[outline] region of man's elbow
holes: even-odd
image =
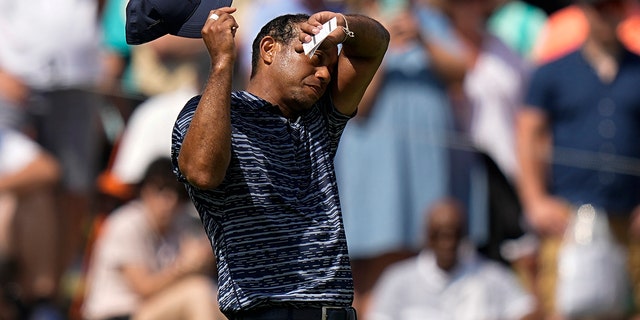
[[[385,28],[381,26],[381,30],[377,34],[377,35],[364,46],[357,52],[350,52],[350,58],[359,60],[362,62],[371,66],[375,66],[376,71],[381,64],[388,49],[389,45],[390,37],[389,32]]]
[[[212,166],[202,163],[189,163],[186,161],[182,161],[179,158],[179,166],[182,173],[185,177],[189,184],[200,189],[207,190],[214,189],[221,185],[225,178],[228,161],[222,166]]]
[[[390,33],[384,26],[379,23],[378,24],[379,29],[378,36],[378,43],[379,45],[377,49],[378,55],[383,56],[386,54],[387,49],[388,49],[391,38]]]
[[[199,189],[206,190],[211,190],[217,188],[223,182],[224,178],[223,176],[205,175],[197,175],[195,176],[187,176],[186,178],[189,184],[193,185]]]
[[[380,26],[382,30],[381,32],[382,34],[381,38],[384,45],[384,51],[386,51],[386,50],[389,45],[391,38],[390,32],[384,26],[380,25]]]

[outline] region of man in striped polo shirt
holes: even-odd
[[[310,15],[287,15],[276,18],[263,27],[253,43],[252,74],[246,91],[232,92],[232,73],[236,57],[234,38],[237,24],[232,15],[235,9],[226,7],[214,10],[201,31],[213,63],[203,94],[190,100],[177,118],[172,139],[172,158],[176,175],[184,183],[200,215],[217,257],[219,285],[219,306],[230,320],[282,319],[297,320],[354,319],[352,278],[333,164],[333,160],[343,128],[354,113],[365,91],[382,60],[389,42],[389,33],[377,21],[361,15],[347,15],[326,11]],[[323,24],[335,17],[338,23],[315,52],[308,55],[303,52],[303,42],[315,41],[311,36],[320,33]]]

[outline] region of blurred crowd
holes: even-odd
[[[640,312],[640,144],[640,8],[638,0],[577,0],[558,7],[518,0],[236,0],[238,28],[235,89],[242,91],[250,74],[251,44],[260,27],[280,13],[330,11],[365,14],[381,21],[391,33],[390,47],[353,120],[345,127],[335,163],[356,291],[354,305],[363,320],[486,319],[630,319]],[[173,123],[184,104],[198,93],[208,75],[210,60],[202,40],[166,36],[142,45],[127,46],[124,32],[126,0],[0,0],[0,287],[0,319],[225,319],[217,309],[215,261],[197,214],[171,172],[168,161]]]

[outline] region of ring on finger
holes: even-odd
[[[209,19],[214,20],[214,21],[219,19],[219,15],[215,14],[217,13],[212,13],[209,17]]]

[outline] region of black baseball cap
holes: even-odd
[[[127,43],[132,45],[141,44],[151,41],[167,34],[190,38],[200,38],[202,29],[211,10],[232,5],[232,0],[130,0],[127,5],[126,10],[126,23],[125,27]]]

